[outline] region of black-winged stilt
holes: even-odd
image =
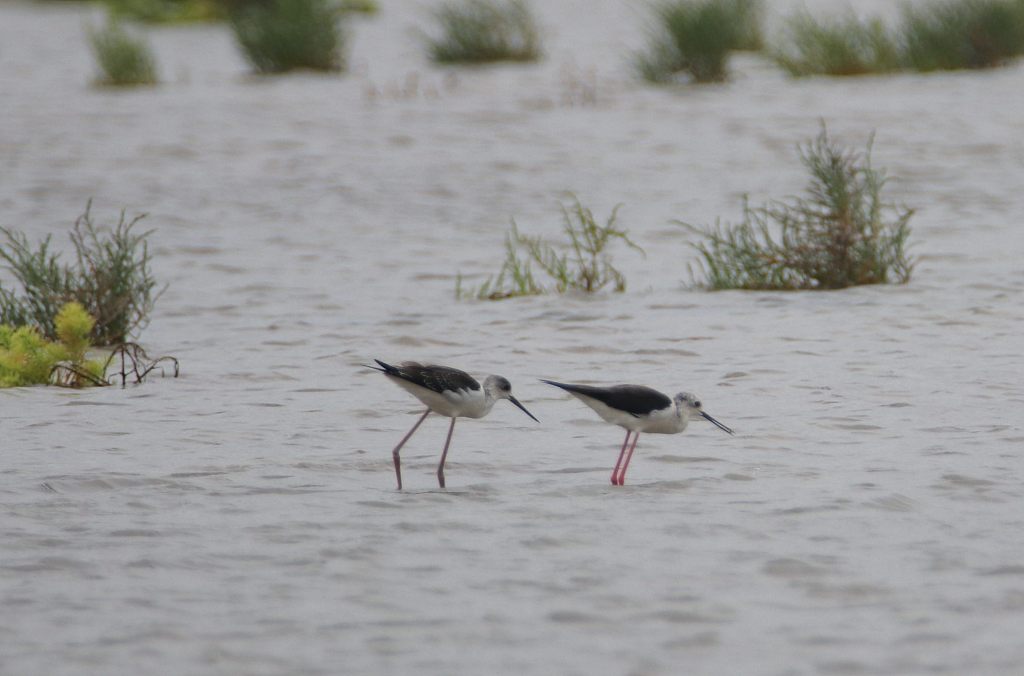
[[[413,395],[428,407],[412,428],[392,451],[399,491],[402,489],[401,469],[399,451],[432,411],[452,419],[437,472],[440,487],[445,487],[444,466],[455,423],[457,417],[481,418],[487,415],[498,400],[507,399],[535,421],[540,422],[511,394],[511,385],[506,378],[495,375],[487,376],[482,385],[464,371],[444,366],[419,364],[415,362],[404,362],[396,366],[374,359],[379,366],[366,366],[382,372],[391,380]]]
[[[729,434],[734,434],[732,430],[702,410],[702,404],[693,394],[681,392],[672,398],[648,387],[636,385],[622,385],[603,387],[563,383],[547,380],[541,381],[565,390],[597,412],[605,421],[625,428],[627,433],[611,477],[612,485],[624,485],[625,474],[641,432],[650,433],[672,434],[684,432],[691,416],[699,415]],[[635,435],[630,446],[629,442],[631,433]]]

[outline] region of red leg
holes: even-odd
[[[445,488],[444,467],[449,446],[452,436],[456,419],[455,417],[452,417],[450,427],[440,461],[437,472],[438,481],[441,488]]]
[[[614,485],[618,485],[618,478],[617,476],[632,432],[628,429],[619,455],[611,476],[611,483]]]
[[[411,429],[393,450],[393,458],[396,474],[398,486],[398,490],[402,490],[402,484],[400,458],[399,451],[418,428],[429,414],[432,411],[428,408]]]
[[[624,482],[627,469],[633,455],[639,436],[639,432],[636,432],[629,450],[626,456],[619,475],[618,485],[624,485]]]

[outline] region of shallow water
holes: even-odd
[[[1019,624],[1024,607],[1021,358],[1024,135],[1024,66],[988,72],[793,82],[757,59],[738,58],[731,84],[669,92],[632,83],[622,55],[643,42],[644,13],[626,2],[537,4],[546,30],[548,57],[541,65],[446,72],[426,65],[411,30],[425,15],[420,3],[385,2],[380,16],[354,24],[351,75],[253,79],[222,26],[152,29],[165,85],[148,91],[95,90],[82,27],[94,13],[72,6],[0,5],[0,223],[66,245],[65,233],[91,196],[96,217],[148,211],[156,276],[170,284],[142,338],[152,353],[179,356],[184,373],[134,388],[68,392],[45,387],[0,391],[3,461],[0,471],[0,673],[502,673],[1017,674],[1024,666]],[[875,131],[874,164],[889,169],[891,197],[919,210],[911,222],[918,265],[911,285],[814,294],[707,293],[686,288],[693,253],[672,218],[697,223],[736,219],[744,192],[754,201],[800,192],[805,179],[794,146],[814,136],[822,119],[836,138],[858,147]],[[456,272],[475,284],[498,267],[510,217],[527,233],[555,233],[564,190],[572,190],[601,218],[621,202],[621,220],[648,253],[613,252],[631,287],[621,296],[527,298],[499,303],[453,302]],[[448,491],[437,490],[434,471],[447,423],[431,417],[404,450],[406,492],[396,493],[389,450],[413,423],[419,404],[362,364],[373,358],[431,360],[507,377],[540,426],[502,402],[487,419],[458,423],[447,470]],[[541,377],[693,390],[736,437],[696,422],[683,436],[642,436],[625,488],[607,482],[622,436],[575,401],[536,381]]]

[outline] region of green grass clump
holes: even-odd
[[[230,13],[230,22],[237,41],[249,62],[258,73],[265,74],[281,73],[297,69],[306,69],[322,71],[340,71],[345,67],[344,56],[345,39],[341,24],[342,13],[338,6],[326,0],[266,0],[262,2],[247,2],[234,5]]]
[[[341,12],[350,12],[361,13],[369,15],[376,14],[379,10],[379,6],[377,0],[339,0],[338,7]]]
[[[184,23],[227,20],[230,16],[231,12],[246,6],[263,3],[267,0],[102,0],[116,17],[149,23]],[[373,14],[379,11],[379,6],[376,0],[333,0],[334,7],[341,13],[354,12]]]
[[[753,209],[745,201],[743,222],[727,227],[700,228],[680,223],[704,239],[693,245],[702,258],[703,286],[713,289],[794,290],[801,289],[838,289],[855,285],[908,282],[914,264],[907,254],[908,222],[914,211],[883,202],[880,194],[885,182],[884,174],[870,166],[871,141],[863,155],[839,147],[830,140],[824,128],[817,138],[800,149],[802,162],[811,174],[806,196]]]
[[[90,335],[95,321],[80,304],[72,302],[64,305],[55,318],[58,341],[47,340],[35,326],[15,326],[0,323],[0,387],[14,387],[49,383],[56,367],[63,364],[72,366],[60,384],[77,387],[93,384],[103,379],[105,368],[104,362],[86,359]]]
[[[57,317],[61,307],[72,301],[79,302],[96,321],[90,332],[90,344],[109,345],[122,343],[146,324],[159,292],[150,270],[150,259],[146,239],[150,232],[136,233],[133,228],[143,215],[126,222],[124,211],[114,228],[97,228],[92,221],[89,203],[84,214],[77,219],[70,235],[75,251],[75,263],[70,265],[61,263],[58,254],[50,253],[50,235],[33,248],[25,235],[15,230],[0,227],[5,242],[0,242],[0,261],[5,262],[22,288],[21,295],[0,286],[0,323],[16,326],[33,326],[45,337],[51,339],[58,338]]]
[[[104,0],[104,4],[118,17],[150,23],[182,23],[219,20],[225,17],[222,4],[214,0]]]
[[[904,11],[903,24],[904,58],[909,67],[919,71],[987,68],[998,66],[1024,53],[1024,0],[953,0],[941,3],[907,7]]]
[[[152,85],[157,83],[155,60],[151,49],[144,39],[130,35],[119,22],[111,20],[104,29],[90,30],[89,37],[101,74],[97,81],[101,85],[122,86]]]
[[[901,24],[895,29],[887,29],[879,18],[860,20],[852,13],[831,21],[817,21],[804,11],[789,18],[786,44],[773,49],[774,59],[792,75],[854,75],[889,72],[902,69],[923,72],[939,70],[972,69],[996,67],[1024,54],[1024,0],[947,0],[943,2],[904,7]]]
[[[428,39],[428,50],[430,58],[437,63],[482,63],[502,61],[536,61],[541,55],[539,31],[535,19],[527,4],[522,0],[460,0],[446,2],[434,14],[441,31],[438,37]]]
[[[851,12],[832,21],[819,21],[805,11],[791,16],[787,22],[787,37],[786,46],[775,50],[773,56],[774,60],[793,76],[823,75],[850,76],[894,71],[900,69],[900,52],[896,41],[880,19],[861,20]]]
[[[464,291],[461,286],[461,277],[457,279],[456,297],[496,300],[520,296],[542,294],[551,291],[558,293],[576,292],[595,293],[609,286],[617,293],[626,289],[626,279],[612,264],[607,249],[612,242],[619,241],[642,253],[642,249],[629,238],[627,231],[616,227],[618,206],[614,209],[604,225],[599,224],[589,209],[572,196],[573,204],[567,207],[562,204],[563,230],[569,242],[555,247],[539,237],[520,234],[514,219],[505,240],[506,258],[500,271],[475,289]],[[547,277],[551,286],[545,286],[537,281],[533,274],[533,266],[537,266]],[[526,256],[520,259],[520,250]]]
[[[725,81],[728,75],[727,65],[730,52],[742,49],[759,49],[762,42],[760,25],[762,8],[759,0],[667,0],[655,8],[657,29],[646,52],[637,57],[635,66],[642,78],[655,83],[673,82],[680,73],[686,72],[693,82],[701,83]]]

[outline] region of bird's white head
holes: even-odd
[[[484,380],[483,387],[486,398],[492,401],[496,401],[500,399],[507,399],[532,419],[537,422],[539,422],[512,394],[510,382],[504,377],[496,375],[490,375]]]
[[[705,412],[702,407],[702,403],[696,395],[686,392],[680,392],[674,396],[674,401],[681,415],[686,419],[694,417],[700,417],[712,423],[720,429],[730,434],[734,433],[732,429],[721,423]]]

